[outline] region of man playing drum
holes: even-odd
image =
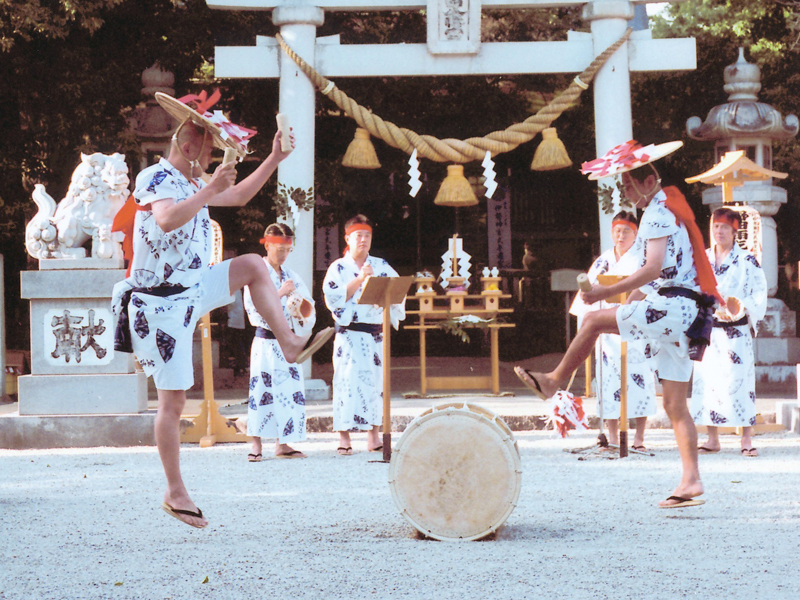
[[[519,378],[542,399],[551,398],[591,352],[599,335],[606,333],[620,334],[622,341],[647,340],[645,355],[653,361],[654,370],[662,383],[664,408],[672,423],[682,462],[682,478],[671,495],[658,504],[662,509],[702,505],[705,501],[697,499],[704,491],[698,467],[697,450],[697,432],[687,405],[688,388],[692,373],[692,360],[699,360],[708,343],[715,299],[721,301],[715,285],[714,275],[706,256],[702,237],[683,195],[674,187],[662,188],[659,174],[650,163],[678,149],[683,143],[673,142],[643,148],[633,140],[614,148],[601,158],[583,164],[582,171],[594,179],[620,174],[625,196],[638,208],[644,210],[634,246],[630,251],[637,260],[638,269],[625,279],[611,286],[594,285],[590,291],[580,293],[584,302],[591,304],[621,293],[631,292],[627,303],[618,307],[590,312],[558,366],[550,373],[533,373],[520,367],[514,369]]]

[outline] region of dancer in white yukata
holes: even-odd
[[[358,304],[367,277],[397,277],[397,273],[386,261],[369,255],[372,238],[372,226],[364,215],[356,215],[345,224],[345,239],[347,247],[344,257],[333,262],[328,269],[323,285],[323,291],[327,307],[331,310],[336,326],[333,354],[333,430],[339,432],[340,442],[337,451],[341,456],[353,454],[350,436],[350,431],[367,431],[367,450],[379,453],[383,448],[379,438],[379,428],[383,415],[382,393],[383,389],[383,337],[382,333],[383,309],[379,306]],[[394,304],[390,310],[391,325],[396,329],[405,317],[405,304]]]
[[[160,104],[181,123],[172,140],[168,157],[138,174],[134,195],[115,220],[115,229],[125,230],[133,251],[128,278],[117,284],[113,291],[112,309],[118,319],[115,349],[135,353],[145,373],[153,378],[158,394],[158,409],[155,421],[155,438],[168,484],[161,507],[172,516],[195,528],[206,527],[207,521],[190,497],[180,471],[180,420],[186,397],[185,391],[193,385],[192,340],[197,320],[211,310],[232,302],[232,291],[249,285],[258,312],[266,317],[289,361],[313,350],[318,339],[303,351],[306,338],[293,333],[283,315],[277,293],[261,256],[249,254],[211,266],[212,232],[207,206],[244,206],[256,195],[288,153],[281,150],[280,132],[274,136],[271,154],[246,178],[234,186],[236,174],[234,161],[218,166],[207,184],[201,177],[210,166],[213,147],[232,148],[244,157],[247,139],[254,134],[227,121],[221,114],[212,115],[207,109],[219,98],[218,92],[211,96],[190,96],[177,100],[160,92],[155,95]]]
[[[251,350],[247,434],[253,437],[251,453],[247,455],[250,462],[259,462],[262,458],[262,438],[276,438],[275,457],[280,458],[306,458],[305,454],[290,447],[290,443],[307,441],[304,379],[301,366],[287,361],[267,321],[258,313],[248,288],[245,286],[244,305],[251,324],[256,328]],[[316,314],[311,293],[299,275],[284,265],[293,247],[294,233],[287,224],[275,223],[268,226],[261,241],[267,254],[264,260],[281,302],[284,316],[293,331],[302,335],[310,333],[316,322]]]
[[[747,457],[758,457],[758,449],[753,446],[751,435],[756,418],[755,369],[752,330],[765,315],[767,304],[767,282],[763,271],[755,257],[744,250],[736,242],[736,233],[740,226],[740,216],[736,211],[723,207],[712,214],[712,247],[706,251],[713,266],[719,291],[728,300],[728,308],[719,310],[714,322],[710,345],[702,361],[695,366],[692,390],[692,412],[696,424],[707,425],[708,439],[699,449],[699,453],[715,453],[721,450],[718,427],[742,427],[741,454]]]
[[[635,140],[613,148],[601,158],[583,164],[582,171],[593,179],[620,174],[625,196],[638,208],[644,209],[633,251],[640,268],[627,278],[611,286],[594,285],[591,291],[580,293],[584,301],[590,304],[621,293],[631,292],[627,305],[587,313],[581,327],[558,366],[550,373],[534,373],[517,366],[514,372],[542,399],[551,397],[591,352],[599,334],[616,333],[625,341],[648,340],[644,355],[654,360],[654,370],[662,382],[664,408],[671,421],[682,461],[682,477],[670,497],[658,503],[661,508],[680,508],[704,504],[697,497],[704,493],[697,460],[697,432],[687,405],[688,387],[692,372],[692,360],[699,360],[709,338],[715,300],[721,298],[716,290],[713,272],[706,256],[702,236],[694,220],[694,215],[680,191],[672,186],[662,189],[659,173],[649,164],[682,146],[681,141],[642,148]],[[658,348],[649,341],[659,341]]]
[[[645,451],[644,439],[647,417],[657,413],[655,377],[644,353],[646,342],[640,340],[628,342],[627,363],[628,384],[627,389],[627,413],[629,418],[635,419],[636,427],[632,450]],[[621,409],[621,343],[619,335],[603,334],[598,337],[596,348],[599,406],[609,431],[608,442],[614,446],[619,446],[619,421]],[[597,284],[599,275],[629,275],[636,271],[638,266],[632,253],[627,253],[634,243],[638,226],[635,215],[626,211],[621,211],[612,218],[612,239],[614,246],[599,256],[587,273],[590,283]],[[569,312],[578,317],[579,328],[586,313],[603,308],[610,308],[618,305],[604,300],[593,305],[586,305],[577,295]]]

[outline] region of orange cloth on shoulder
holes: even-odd
[[[712,296],[724,304],[723,300],[717,289],[715,275],[706,254],[702,235],[696,223],[695,216],[684,195],[674,185],[662,188],[666,195],[666,206],[675,216],[677,221],[686,227],[692,247],[692,252],[697,275],[697,280],[703,293]]]
[[[128,261],[128,265],[126,273],[126,277],[130,276],[133,257],[133,231],[136,212],[151,209],[149,204],[144,207],[138,206],[132,194],[122,208],[118,211],[113,220],[112,225],[112,232],[121,232],[125,235],[122,244],[123,258]]]

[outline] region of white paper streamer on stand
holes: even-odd
[[[493,161],[491,157],[491,152],[487,151],[485,157],[481,163],[484,168],[483,175],[485,179],[484,184],[486,191],[485,196],[490,199],[498,186],[495,180],[496,174],[494,170],[495,163]]]
[[[420,172],[418,168],[419,164],[417,157],[417,150],[414,149],[408,161],[410,166],[409,173],[409,184],[411,188],[410,193],[410,197],[415,197],[421,188]]]
[[[550,415],[545,418],[546,426],[550,426],[562,436],[560,437],[566,437],[570,429],[581,430],[587,430],[588,426],[585,413],[582,404],[582,398],[576,397],[568,391],[558,391],[553,397],[550,406]]]
[[[462,245],[462,239],[455,236],[448,241],[448,249],[442,256],[442,271],[440,275],[441,279],[440,283],[443,288],[447,288],[451,282],[447,281],[452,277],[459,277],[465,279],[464,287],[468,289],[469,285],[471,262],[471,255],[465,252]],[[456,265],[455,272],[453,267],[454,261],[454,256]]]

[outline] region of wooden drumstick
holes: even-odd
[[[224,151],[224,155],[223,159],[222,164],[226,164],[235,161],[237,154],[237,152],[234,148],[228,147]]]
[[[293,148],[290,136],[290,128],[288,115],[284,113],[278,113],[276,116],[277,126],[281,133],[281,150],[284,152],[291,152]]]
[[[585,273],[580,273],[582,274],[577,275],[577,282],[580,290],[586,292],[591,291],[593,287],[588,277]]]

